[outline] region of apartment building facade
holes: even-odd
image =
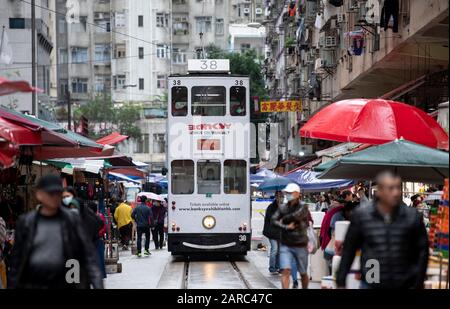
[[[31,9],[31,5],[18,0],[0,2],[0,37],[7,34],[8,40],[8,47],[11,51],[12,61],[8,64],[0,63],[0,76],[14,80],[24,80],[32,84],[32,50]],[[51,54],[54,48],[54,37],[52,31],[51,24],[55,14],[48,9],[53,5],[53,0],[37,0],[35,10],[36,25],[35,38],[35,56],[36,54],[35,72],[36,86],[44,91],[36,95],[35,108],[37,117],[49,120],[54,120],[54,115],[50,98],[51,84]],[[0,104],[14,109],[18,111],[31,114],[33,112],[32,99],[32,94],[26,93],[20,93],[13,96],[4,96],[0,97]],[[7,48],[5,45],[1,48]]]
[[[287,132],[284,145],[288,150],[284,151],[285,158],[310,153],[331,145],[324,141],[305,140],[298,136],[298,130],[313,114],[326,105],[341,99],[382,97],[404,101],[418,106],[429,112],[437,107],[437,104],[448,100],[448,89],[442,86],[448,77],[448,2],[439,0],[416,1],[412,0],[344,0],[340,1],[310,0],[296,1],[266,1],[266,24],[268,57],[265,64],[265,74],[268,89],[272,98],[281,100],[297,98],[303,100],[303,108],[302,112],[274,116],[283,124],[283,131]],[[389,6],[393,6],[392,15],[383,16]]]

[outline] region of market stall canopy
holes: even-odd
[[[276,177],[269,178],[267,179],[258,186],[258,190],[263,191],[279,191],[285,188],[289,183],[293,183],[294,181],[286,177],[281,176],[277,175]]]
[[[146,196],[148,200],[149,199],[163,202],[164,200],[165,199],[161,196],[152,192],[141,192],[136,196],[138,197],[142,196]]]
[[[354,180],[344,179],[319,179],[317,178],[320,173],[315,172],[308,170],[299,170],[295,172],[285,176],[290,179],[294,182],[298,184],[302,190],[309,191],[315,191],[315,192],[328,190],[333,189],[346,188],[351,186],[354,184]]]
[[[107,174],[109,175],[108,176],[109,180],[113,180],[124,181],[132,182],[137,184],[141,184],[141,182],[140,181],[129,177],[125,175],[120,173],[111,172]]]
[[[115,145],[127,139],[129,137],[125,135],[122,135],[118,132],[113,132],[113,133],[97,140],[96,142],[99,144],[108,145]]]
[[[442,183],[444,179],[449,177],[449,153],[434,149],[408,141],[401,139],[393,142],[369,148],[346,156],[339,159],[330,167],[317,177],[321,179],[338,179],[373,180],[378,173],[385,170],[390,170],[400,175],[403,181],[430,183]]]
[[[313,171],[316,172],[323,172],[328,169],[336,163],[339,159],[335,159],[323,163],[313,168]]]
[[[265,168],[261,168],[258,172],[254,174],[250,174],[250,182],[253,183],[261,183],[268,179],[277,177],[278,175],[274,172]]]
[[[32,87],[28,82],[21,80],[14,81],[6,79],[7,78],[1,77],[0,78],[0,96],[8,95],[11,94],[19,92],[39,92],[39,93],[43,92],[43,90],[35,87]]]
[[[448,149],[448,135],[436,121],[426,113],[418,108],[403,103],[379,99],[353,99],[336,102],[326,107],[314,115],[300,130],[300,135],[307,138],[321,139],[345,142],[363,143],[375,145],[387,143],[402,137],[408,140],[430,147],[442,149]]]

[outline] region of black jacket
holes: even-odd
[[[80,283],[76,284],[69,284],[58,288],[81,288],[86,289],[90,287],[90,283],[95,288],[103,288],[102,274],[99,267],[98,254],[91,241],[86,234],[81,221],[79,215],[61,206],[62,231],[64,256],[66,261],[70,259],[76,259],[80,264]],[[30,256],[33,254],[32,249],[33,241],[39,216],[38,210],[34,210],[19,217],[16,228],[14,245],[12,251],[10,274],[10,288],[31,288],[24,279],[33,275],[28,272],[27,267]]]
[[[366,273],[370,272],[367,278],[372,278],[375,268],[369,260],[373,259],[379,262],[379,283],[369,283],[370,288],[422,288],[426,272],[428,260],[428,237],[421,217],[418,212],[414,209],[402,204],[397,208],[390,221],[386,222],[373,202],[364,207],[360,207],[353,212],[350,225],[344,242],[341,262],[336,281],[339,286],[345,286],[345,279],[351,267],[356,251],[361,250],[362,281],[366,279]]]
[[[267,207],[265,214],[263,231],[263,235],[270,239],[273,239],[279,241],[281,238],[281,228],[278,226],[273,224],[272,219],[273,216],[278,209],[278,203],[276,199]]]
[[[86,233],[88,237],[91,241],[95,243],[99,238],[99,232],[103,226],[103,221],[89,208],[84,204],[86,203],[80,203],[80,208],[79,210],[81,219]]]
[[[155,224],[152,211],[151,208],[144,204],[140,204],[140,205],[134,208],[132,212],[131,216],[134,220],[136,224],[137,228],[149,228],[153,226]]]
[[[303,203],[299,202],[294,205],[290,205],[291,201],[287,204],[281,205],[275,213],[272,218],[273,224],[281,228],[281,243],[287,246],[303,247],[307,246],[308,242],[307,229],[309,225],[309,220],[311,216],[307,205]],[[292,230],[288,230],[287,227],[292,222],[296,223],[296,227]]]

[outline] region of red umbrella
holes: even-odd
[[[96,142],[99,144],[106,145],[114,145],[119,143],[123,141],[129,137],[125,135],[122,135],[118,132],[113,132],[113,133],[97,140]]]
[[[32,87],[28,82],[24,81],[14,81],[8,80],[2,77],[0,77],[0,96],[5,95],[6,95],[18,92],[42,92],[44,91],[40,89],[35,87]]]
[[[408,140],[424,145],[435,148],[448,149],[448,136],[439,124],[431,117],[423,111],[413,106],[398,102],[380,99],[352,99],[336,102],[326,107],[314,115],[300,130],[300,135],[309,138],[321,139],[345,142],[351,142],[371,144],[383,144],[402,137]]]

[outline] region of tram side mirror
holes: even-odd
[[[163,167],[161,173],[163,176],[167,175],[168,169],[165,167]]]

